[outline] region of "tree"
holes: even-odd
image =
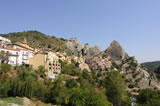
[[[2,63],[0,67],[0,74],[5,73],[11,70],[11,65],[4,63]]]
[[[70,89],[68,94],[66,98],[65,99],[65,103],[69,105],[70,106],[110,106],[110,102],[109,104],[107,97],[104,94],[100,93],[96,93],[94,89],[92,88],[86,88],[76,87],[78,88],[74,88]]]
[[[78,85],[74,79],[71,79],[66,81],[66,86],[69,88],[78,87]]]
[[[155,71],[157,78],[160,79],[160,65]]]
[[[139,94],[136,98],[138,103],[139,104],[143,106],[160,106],[160,94],[157,93],[159,92],[154,91],[151,89],[144,89],[142,90],[141,90]]]
[[[90,76],[88,70],[84,69],[82,72],[82,75],[84,78],[89,80],[90,78]]]
[[[8,97],[9,84],[4,83],[0,82],[0,98]]]
[[[9,61],[9,57],[11,54],[7,52],[3,51],[1,51],[0,54],[0,59],[2,63],[8,63]]]
[[[61,77],[60,75],[58,79],[54,81],[53,86],[51,89],[50,98],[52,99],[50,100],[53,104],[57,104],[60,105],[64,103],[64,99],[68,94],[68,90],[64,83],[62,78]]]
[[[23,97],[24,96],[30,98],[32,97],[34,93],[34,89],[36,88],[35,83],[36,85],[36,79],[35,81],[34,77],[30,76],[23,77],[26,79],[23,80],[19,78],[15,78],[11,80],[11,85],[10,83],[11,87],[10,85],[11,89],[10,90],[10,95],[13,96],[19,96]]]
[[[34,97],[38,98],[43,101],[47,101],[49,92],[49,88],[47,88],[47,86],[41,82],[40,81],[36,81],[35,86],[36,86],[33,91],[33,93]]]
[[[117,106],[121,106],[130,105],[130,100],[127,95],[126,88],[125,84],[122,78],[120,73],[118,71],[114,71],[112,72],[108,72],[107,75],[105,82],[106,94],[109,100],[109,101],[113,103],[113,105]]]
[[[41,77],[45,78],[46,76],[45,72],[47,72],[47,71],[44,66],[43,67],[42,65],[38,67],[38,75],[39,73]]]

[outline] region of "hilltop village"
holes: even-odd
[[[66,53],[54,52],[53,51],[42,48],[41,49],[37,48],[34,48],[30,47],[27,43],[27,41],[24,37],[24,40],[20,42],[12,43],[11,40],[8,39],[0,36],[0,52],[3,53],[3,52],[8,53],[8,58],[9,56],[7,63],[13,66],[19,66],[23,64],[34,69],[38,69],[39,66],[43,66],[49,71],[46,73],[48,76],[48,78],[55,79],[61,72],[61,63],[59,63],[59,59],[60,60],[67,62],[69,64],[70,64],[72,59],[73,59],[80,64],[79,66],[81,70],[85,69],[90,70],[88,66],[85,62],[83,58],[80,58],[76,56],[71,56],[71,57],[66,55]],[[1,59],[0,63],[2,61]]]
[[[64,61],[65,59],[66,61],[65,54],[61,54],[58,52],[53,52],[30,47],[27,43],[25,37],[23,42],[12,43],[11,40],[8,39],[3,37],[0,37],[0,50],[1,52],[5,52],[9,54],[9,58],[7,63],[13,66],[19,66],[23,64],[33,67],[35,69],[42,65],[48,70],[48,74],[47,72],[49,78],[53,78],[54,79],[60,72],[61,74],[61,65],[58,60],[60,59]]]

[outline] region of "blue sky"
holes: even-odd
[[[160,41],[159,43],[160,37],[160,0],[0,0],[0,33],[19,32],[30,30],[37,30],[41,32],[49,35],[53,35],[57,37],[67,38],[76,37],[84,44],[88,43],[92,46],[96,44],[99,45],[102,50],[106,49],[113,40],[117,40],[123,47],[130,56],[136,56],[139,62],[149,61],[160,60]]]

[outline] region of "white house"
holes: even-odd
[[[20,59],[19,60],[22,65],[22,63],[29,64],[29,59],[33,57],[33,53],[29,51],[23,49],[19,49],[19,57]]]
[[[21,49],[16,49],[5,47],[0,47],[0,51],[4,51],[4,52],[12,54],[9,56],[9,60],[8,64],[10,64],[14,66],[15,65],[20,65],[24,63],[25,64],[29,64],[29,57],[30,59],[33,55],[33,53],[31,53],[28,51]]]
[[[0,46],[6,47],[6,45],[11,43],[11,40],[8,39],[0,36]]]
[[[3,51],[7,53],[11,54],[11,56],[9,56],[9,60],[8,64],[15,65],[19,64],[18,63],[18,54],[19,50],[14,49],[5,47],[0,47],[0,51]]]

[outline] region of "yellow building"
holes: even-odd
[[[36,54],[31,58],[30,58],[29,62],[30,66],[31,64],[34,69],[38,69],[38,67],[42,65],[47,69],[47,65],[45,61],[45,54]]]
[[[34,52],[34,48],[30,47],[27,43],[26,39],[24,37],[24,39],[23,43],[18,43],[8,44],[11,45],[13,49],[22,49],[32,52]]]

